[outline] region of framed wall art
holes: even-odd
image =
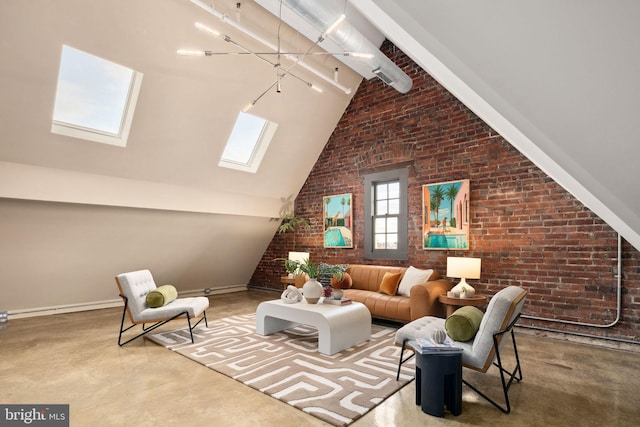
[[[438,250],[452,249],[463,250],[469,250],[469,226],[470,180],[453,181],[424,185],[422,189],[423,199],[423,249]]]
[[[324,247],[329,248],[353,248],[353,243],[352,227],[353,222],[352,213],[352,194],[339,194],[341,195],[323,196]]]

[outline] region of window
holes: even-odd
[[[135,107],[141,84],[143,75],[136,71],[65,45],[63,46],[54,109],[52,128],[53,133],[124,147],[126,145]]]
[[[408,172],[407,168],[365,175],[365,259],[408,259],[408,245],[407,192]]]
[[[398,244],[399,202],[400,194],[399,189],[400,185],[399,181],[395,181],[378,182],[373,184],[373,194],[374,198],[373,209],[374,227],[373,225],[374,243],[374,249],[398,249]]]
[[[231,134],[228,140],[218,166],[255,173],[257,170],[277,128],[277,124],[247,113],[241,112],[238,116]]]

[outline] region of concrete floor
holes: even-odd
[[[0,332],[0,404],[70,404],[71,426],[314,426],[327,425],[315,418],[144,339],[138,339],[123,347],[116,345],[121,309],[106,309],[93,311],[9,320]],[[415,402],[414,382],[409,384],[352,425],[388,427],[470,425],[513,426],[635,426],[640,424],[640,385],[637,380],[640,354],[632,351],[615,350],[537,336],[517,330],[517,337],[524,379],[511,387],[512,413],[505,415],[463,386],[463,413],[456,417],[446,411],[444,419],[423,414]],[[209,320],[239,314],[254,312],[259,301],[277,298],[277,293],[259,291],[210,296]],[[465,379],[479,384],[493,395],[499,396],[499,379],[493,367],[487,375],[464,370]],[[185,325],[183,320],[173,322],[169,329]]]

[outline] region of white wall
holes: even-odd
[[[147,268],[151,270],[158,284],[174,284],[179,291],[203,290],[206,286],[216,289],[246,285],[275,231],[276,223],[268,219],[247,216],[198,213],[5,199],[0,200],[0,310],[19,311],[47,307],[64,306],[109,301],[119,298],[114,278],[117,273]]]

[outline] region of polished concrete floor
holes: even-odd
[[[123,347],[116,345],[121,308],[9,320],[0,331],[0,404],[70,404],[71,426],[318,426],[326,424],[315,418],[163,348],[145,339],[138,339]],[[633,351],[615,350],[533,335],[519,330],[517,336],[524,377],[523,381],[511,387],[512,412],[506,416],[463,386],[463,413],[456,417],[446,411],[444,419],[423,414],[415,402],[414,382],[409,384],[352,425],[356,427],[367,426],[480,425],[497,426],[635,426],[640,424],[640,384],[637,379],[640,366],[640,354]],[[231,315],[254,312],[259,301],[277,298],[277,294],[261,291],[247,292],[212,296],[208,317],[210,321]],[[465,378],[482,384],[485,389],[499,392],[497,371],[492,368],[489,375],[464,370]],[[175,321],[171,327],[183,326],[184,321]]]

